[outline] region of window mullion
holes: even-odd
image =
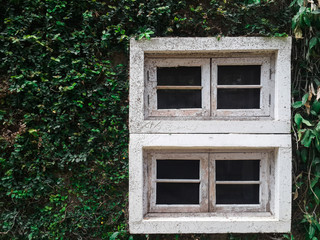
[[[211,69],[211,90],[210,94],[211,98],[211,116],[215,116],[216,115],[217,105],[217,63],[212,59],[210,59],[211,65],[210,63]]]
[[[268,188],[269,182],[269,175],[268,171],[269,161],[269,154],[267,153],[263,153],[261,154],[260,169],[260,182],[261,180],[260,189],[260,201],[261,207],[265,212],[267,207],[267,202],[269,199],[269,192]]]
[[[207,212],[208,210],[208,194],[209,182],[208,184],[209,178],[209,172],[208,168],[209,158],[208,154],[202,154],[201,160],[200,163],[200,195],[199,193],[200,199],[199,198],[200,207],[200,211],[203,212]]]
[[[215,164],[214,153],[209,153],[209,173],[209,212],[213,212],[215,209],[216,196],[215,195]]]

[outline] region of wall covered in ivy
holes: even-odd
[[[0,239],[209,239],[207,235],[130,236],[127,225],[128,171],[128,62],[129,40],[132,36],[138,39],[154,37],[175,36],[193,37],[211,36],[220,38],[226,36],[287,36],[292,34],[295,38],[293,47],[292,66],[294,121],[292,130],[294,150],[293,215],[293,232],[285,235],[226,235],[224,239],[308,239],[317,240],[320,233],[319,217],[320,191],[320,123],[320,73],[319,57],[320,35],[320,13],[317,1],[289,0],[169,0],[165,1],[157,0],[0,0]]]

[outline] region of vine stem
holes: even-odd
[[[9,233],[13,228],[15,224],[16,217],[18,216],[19,212],[16,212],[18,213],[14,216],[13,223],[10,229],[5,232],[0,232],[0,234],[5,235]]]

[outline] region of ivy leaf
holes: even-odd
[[[301,141],[301,144],[306,147],[309,148],[313,139],[315,138],[315,136],[312,131],[313,130],[307,129],[307,131],[305,132]]]
[[[309,96],[309,93],[306,93],[302,98],[302,103],[304,106],[307,101]]]
[[[303,148],[301,152],[301,159],[303,163],[306,163],[307,161],[308,154],[308,150],[305,148]]]
[[[303,19],[306,25],[309,27],[311,26],[311,24],[310,20],[307,15],[303,15]]]
[[[311,110],[311,112],[310,112],[313,116],[317,116],[318,115],[315,111]]]
[[[299,108],[303,106],[304,104],[303,105],[302,101],[297,101],[293,103],[292,106],[294,108]]]
[[[318,9],[313,11],[310,13],[316,15],[320,14],[320,10]]]
[[[318,221],[314,221],[314,223],[319,231],[320,231],[320,223],[319,225]]]
[[[309,120],[304,119],[301,115],[302,114],[297,113],[294,118],[294,120],[297,125],[298,130],[300,129],[301,123],[302,123],[308,126],[313,126],[312,122],[311,124]]]
[[[314,130],[313,132],[315,135],[316,136],[315,141],[315,145],[316,149],[320,152],[320,133],[318,131]],[[316,161],[319,161],[320,163],[320,159],[319,158],[315,158],[318,160],[314,161],[313,165],[314,164],[315,164],[319,163]]]
[[[304,0],[297,0],[297,2],[299,6],[303,6],[304,2]]]
[[[315,228],[311,225],[310,224],[308,233],[309,235],[309,239],[312,239],[315,233]]]
[[[302,124],[302,119],[303,119],[301,115],[302,114],[296,113],[298,114],[295,114],[294,120],[297,126],[298,131],[300,128],[301,122]]]
[[[109,239],[110,240],[116,240],[117,236],[121,233],[119,232],[114,232]]]
[[[319,205],[320,201],[320,188],[318,187],[317,186],[314,190],[315,195],[314,198],[317,204]]]
[[[309,49],[311,49],[317,44],[318,40],[316,37],[315,37],[311,38],[311,40],[309,42]]]
[[[312,107],[310,108],[318,114],[320,111],[320,102],[316,101],[312,104]]]
[[[314,178],[311,182],[310,187],[313,188],[316,184],[317,182],[318,184],[319,178],[318,176]]]
[[[292,107],[295,108],[299,108],[306,104],[307,101],[309,96],[309,93],[307,93],[302,97],[302,101],[297,101],[292,104]]]
[[[314,166],[320,163],[320,158],[319,157],[315,157],[312,162],[313,167]],[[320,176],[319,175],[319,177],[320,177]]]
[[[290,8],[294,6],[296,4],[297,0],[294,0],[290,3],[289,8]]]
[[[308,126],[313,126],[312,122],[311,124],[310,121],[303,118],[302,120],[302,124],[303,123]]]
[[[3,120],[4,116],[6,113],[6,111],[0,110],[0,120]]]

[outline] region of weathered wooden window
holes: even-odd
[[[269,181],[270,172],[266,169],[270,169],[272,153],[271,151],[261,151],[250,152],[246,151],[230,152],[209,152],[203,151],[199,152],[159,151],[148,151],[146,155],[149,175],[146,188],[150,208],[148,212],[152,213],[197,212],[266,212],[270,211],[267,206],[271,198],[269,194],[271,187]]]
[[[291,221],[291,172],[290,99],[290,80],[291,38],[225,37],[218,39],[213,37],[175,38],[171,37],[137,41],[132,38],[130,42],[130,55],[129,128],[130,132],[129,151],[129,231],[134,234],[181,233],[214,233],[285,232],[290,231]]]
[[[172,117],[186,116],[195,117],[253,117],[255,116],[266,117],[270,116],[271,94],[271,80],[270,57],[216,58],[171,58],[150,58],[146,60],[146,115],[150,117],[161,117],[159,116]]]
[[[211,159],[209,168],[211,172],[210,185],[212,188],[210,194],[211,199],[210,204],[211,211],[221,211],[225,212],[230,211],[268,211],[267,206],[269,199],[269,189],[271,189],[269,181],[269,174],[267,170],[271,163],[270,162],[271,152],[245,152],[229,153],[225,153],[217,153],[211,154]]]
[[[209,116],[210,106],[210,81],[207,80],[210,78],[210,59],[200,59],[192,58],[190,59],[148,59],[146,62],[146,90],[148,93],[146,100],[147,110],[150,116]]]
[[[245,117],[252,117],[257,116],[266,117],[270,116],[271,96],[272,82],[271,78],[270,57],[257,57],[253,58],[226,58],[212,59],[212,82],[213,90],[212,99],[213,116],[220,117],[228,116]]]

